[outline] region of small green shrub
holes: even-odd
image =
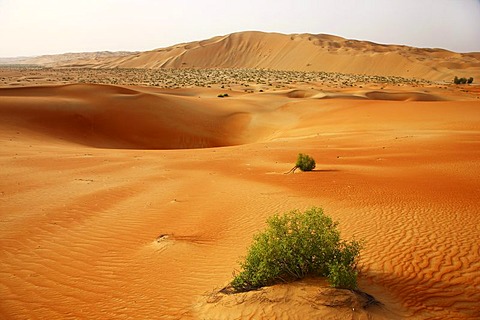
[[[316,166],[315,160],[311,157],[308,155],[300,153],[297,158],[296,165],[301,171],[312,171]]]
[[[458,78],[456,75],[453,81],[456,84],[468,84],[466,83],[470,84],[473,83],[473,77],[467,78],[469,79],[462,77],[463,78]]]
[[[333,263],[329,264],[329,271],[326,277],[331,285],[331,286],[339,288],[353,289],[357,289],[357,278],[358,272],[354,269],[348,267],[338,262]]]
[[[220,94],[216,97],[225,98],[223,97],[228,97],[229,96],[226,92],[225,94]]]
[[[324,214],[322,209],[314,207],[302,213],[297,210],[280,215],[275,215],[267,220],[267,229],[263,232],[256,235],[244,261],[240,263],[242,269],[234,278],[231,283],[232,287],[238,292],[247,291],[281,282],[286,282],[303,278],[308,275],[326,276],[332,286],[353,289],[357,289],[357,282],[356,261],[360,252],[361,244],[355,240],[348,242],[341,240],[337,225],[339,224]]]
[[[294,173],[296,169],[300,169],[302,171],[312,171],[316,166],[315,160],[311,157],[307,155],[301,153],[299,154],[298,155],[297,160],[295,166],[287,172],[285,172],[285,174]]]

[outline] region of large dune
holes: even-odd
[[[57,61],[51,56],[43,56],[31,59],[23,59],[23,63],[37,64],[60,67],[129,68],[249,68],[283,70],[338,72],[345,73],[390,76],[413,77],[437,81],[441,80],[451,81],[454,76],[480,78],[480,53],[457,53],[441,49],[417,48],[398,45],[384,45],[366,41],[350,40],[331,35],[263,33],[250,31],[235,33],[206,40],[175,45],[171,47],[136,53],[100,54],[96,56],[92,54],[74,56],[70,55],[60,55]]]
[[[335,92],[303,88],[253,93],[231,90],[228,98],[218,98],[219,89],[196,88],[171,90],[167,89],[80,84],[0,89],[0,319],[239,319],[304,319],[308,318],[345,319],[474,319],[480,317],[480,228],[480,167],[480,105],[477,94],[437,88],[354,88]],[[317,280],[310,279],[291,285],[282,285],[241,296],[221,296],[216,292],[230,281],[254,234],[263,228],[266,217],[276,213],[318,205],[339,222],[343,236],[366,240],[360,263],[360,289],[376,297],[383,304],[364,310],[347,292],[329,291]],[[317,161],[317,171],[284,175],[292,167],[298,152],[310,153]],[[234,41],[233,36],[217,38],[212,45]],[[300,37],[289,41],[308,41]]]
[[[246,112],[234,111],[227,106],[213,103],[207,104],[196,97],[182,97],[109,86],[79,85],[66,85],[57,87],[34,87],[7,89],[1,89],[2,99],[0,103],[1,124],[10,125],[23,125],[30,130],[58,139],[62,139],[94,147],[109,148],[166,149],[215,147],[238,144],[246,142],[241,136],[240,132],[248,123],[250,115]]]

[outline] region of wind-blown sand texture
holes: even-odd
[[[352,40],[330,35],[264,33],[264,32],[249,31],[220,36],[201,41],[196,41],[148,51],[131,53],[125,52],[112,53],[108,52],[84,53],[43,56],[21,59],[0,59],[0,63],[9,63],[32,64],[53,67],[127,68],[170,69],[186,68],[190,69],[221,68],[245,68],[302,71],[337,72],[342,73],[423,78],[434,81],[452,81],[454,76],[480,78],[480,53],[457,53],[441,49],[419,48],[397,45],[385,45],[364,41]]]
[[[120,319],[124,318],[145,319],[272,319],[347,319],[447,319],[480,317],[480,203],[480,91],[475,87],[434,86],[419,87],[367,84],[363,86],[336,90],[313,83],[292,84],[274,90],[248,93],[242,87],[170,89],[151,87],[88,84],[10,87],[0,88],[0,319]],[[262,230],[266,218],[273,214],[315,206],[323,207],[326,213],[339,221],[343,236],[366,240],[360,263],[360,289],[376,297],[383,304],[365,309],[347,293],[326,288],[321,281],[313,279],[236,296],[223,296],[216,292],[227,284],[256,232]],[[282,174],[292,167],[299,152],[310,154],[317,160],[317,170],[310,173]],[[220,93],[229,93],[229,98],[217,98]]]

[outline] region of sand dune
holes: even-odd
[[[390,76],[412,77],[438,81],[452,81],[454,76],[480,78],[480,53],[456,53],[441,49],[417,48],[398,45],[384,45],[366,41],[350,40],[335,36],[322,34],[291,34],[269,33],[249,31],[220,36],[205,40],[186,43],[144,52],[130,53],[123,52],[115,53],[108,52],[46,56],[24,59],[16,63],[37,64],[52,67],[130,68],[146,68],[150,69],[169,68],[247,68],[285,70],[337,72],[345,73]]]
[[[372,91],[365,93],[366,98],[374,100],[384,100],[405,101],[437,101],[446,100],[442,96],[436,95],[420,92],[399,92]]]
[[[63,65],[72,64],[79,66],[85,66],[93,63],[102,61],[103,59],[115,57],[116,58],[122,57],[128,55],[135,54],[135,52],[129,52],[121,51],[115,52],[102,51],[98,52],[69,53],[60,54],[46,55],[31,57],[0,58],[0,65],[9,65],[13,64],[22,65],[54,66],[61,64]]]
[[[93,65],[103,67],[148,68],[258,68],[281,70],[319,71],[392,76],[415,77],[433,80],[444,80],[451,81],[455,75],[480,78],[480,60],[474,55],[461,54],[439,49],[421,49],[404,46],[390,45],[382,45],[364,41],[351,40],[329,35],[295,34],[291,35],[257,32],[241,32],[207,40],[177,45],[167,48],[150,51],[113,59]]]
[[[199,101],[198,97],[184,97],[138,91],[121,87],[84,85],[66,85],[68,86],[9,89],[1,89],[2,100],[0,104],[1,122],[8,125],[20,125],[45,135],[95,147],[110,148],[160,149],[216,147],[243,143],[240,133],[250,119],[247,112],[233,111],[218,104],[207,105]]]
[[[1,124],[15,128],[20,127],[54,139],[60,139],[88,146],[100,148],[147,149],[179,149],[219,147],[266,141],[274,137],[279,138],[290,133],[285,129],[295,126],[299,126],[296,113],[289,108],[288,99],[346,99],[412,101],[435,101],[444,99],[435,95],[409,91],[391,92],[387,91],[345,92],[337,93],[297,89],[277,92],[266,96],[271,107],[254,100],[264,101],[260,96],[251,98],[242,94],[235,98],[226,100],[218,99],[215,91],[209,94],[203,92],[173,91],[169,92],[151,89],[131,89],[126,87],[89,85],[62,85],[62,86],[7,88],[0,89],[1,100],[0,105]]]
[[[0,89],[0,297],[0,319],[130,318],[147,319],[267,319],[344,318],[375,319],[474,319],[480,316],[479,180],[480,103],[476,96],[432,87],[421,91],[417,88],[352,88],[339,90],[298,88],[249,94],[231,89],[228,99],[216,97],[222,90],[215,88],[167,89],[81,84]],[[365,239],[366,246],[360,261],[360,289],[376,297],[383,305],[362,309],[360,300],[342,292],[331,293],[316,279],[285,286],[276,286],[242,296],[225,297],[215,293],[230,281],[254,234],[263,228],[265,219],[273,213],[319,206],[339,222],[343,236]],[[317,170],[310,173],[282,174],[291,168],[298,152],[310,153],[317,161]],[[342,302],[334,308],[325,305]]]
[[[293,90],[289,90],[286,94],[287,97],[292,98],[305,98],[328,99],[353,99],[376,100],[406,101],[440,101],[448,99],[441,96],[422,92],[410,91],[371,91],[373,90],[366,91],[356,90],[353,92],[333,92],[310,90],[302,90],[297,89]]]

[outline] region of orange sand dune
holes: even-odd
[[[196,97],[183,97],[152,93],[146,93],[135,90],[110,86],[75,85],[54,87],[38,87],[1,90],[2,99],[0,103],[1,122],[10,125],[21,125],[44,134],[78,143],[96,147],[113,148],[162,149],[214,147],[236,144],[244,141],[240,138],[239,133],[249,120],[249,114],[213,104],[207,105]]]
[[[277,92],[273,95],[285,95],[290,98],[305,98],[328,99],[353,99],[376,100],[406,101],[441,101],[449,99],[437,94],[433,94],[422,92],[406,90],[400,91],[387,91],[389,90],[375,91],[371,90],[363,91],[357,89],[352,92],[345,91],[337,92],[330,92],[314,90],[307,90],[296,89],[292,90],[289,90],[285,92]]]
[[[176,149],[217,147],[257,142],[288,135],[287,128],[297,125],[297,113],[287,110],[291,99],[307,98],[318,99],[346,99],[416,101],[429,101],[444,100],[439,96],[425,93],[408,91],[392,92],[387,91],[343,92],[337,93],[295,89],[267,94],[249,96],[240,93],[236,99],[218,99],[216,92],[205,94],[191,90],[181,90],[171,91],[120,87],[103,85],[61,85],[63,86],[7,88],[0,89],[1,98],[0,105],[0,122],[7,126],[22,127],[51,137],[94,147],[107,148],[140,149]],[[268,104],[258,103],[265,100],[261,96],[267,96]]]
[[[391,76],[416,77],[432,80],[444,80],[451,81],[455,75],[480,78],[480,60],[474,55],[460,54],[438,49],[420,49],[403,46],[389,45],[381,45],[369,42],[344,39],[344,38],[327,35],[298,34],[290,35],[275,33],[251,32],[240,32],[203,41],[189,43],[118,58],[95,65],[105,67],[150,68],[262,68],[280,70],[319,71]]]
[[[480,317],[480,215],[480,167],[480,101],[452,93],[446,98],[440,89],[428,88],[429,99],[412,89],[384,90],[387,94],[355,88],[338,92],[306,90],[248,94],[229,90],[229,98],[217,98],[218,90],[200,88],[175,90],[97,85],[73,85],[0,89],[0,319],[116,319],[125,318],[148,319],[271,319],[320,318],[335,319],[474,319]],[[308,280],[291,285],[271,287],[245,296],[219,297],[215,292],[227,284],[256,232],[262,229],[266,218],[275,213],[318,206],[340,223],[342,235],[366,240],[360,263],[360,289],[376,297],[383,304],[363,310],[353,301],[332,309],[324,305],[326,289],[318,281]],[[311,155],[317,160],[317,171],[286,175],[300,151]]]
[[[477,82],[480,77],[480,62],[479,53],[456,53],[441,49],[425,49],[396,45],[385,45],[364,41],[351,40],[329,35],[264,33],[251,31],[231,34],[144,52],[111,54],[103,53],[98,55],[86,54],[77,58],[61,55],[57,61],[51,57],[28,59],[23,63],[40,64],[49,66],[111,68],[247,68],[306,71],[319,71],[415,78],[421,78],[436,81],[443,80],[451,82],[454,76],[465,77],[473,77]]]

